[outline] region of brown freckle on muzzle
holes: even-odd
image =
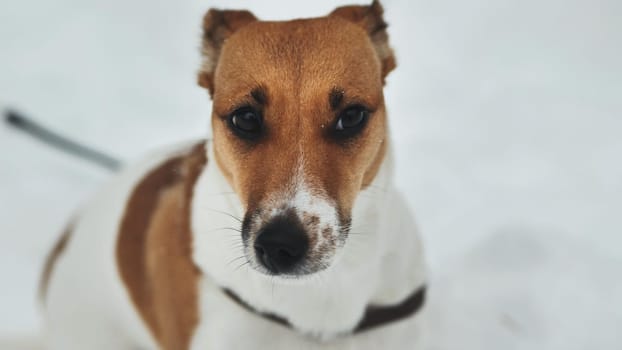
[[[319,233],[318,232],[318,226],[320,222],[320,218],[316,215],[311,214],[307,212],[303,212],[303,224],[306,228],[309,239],[309,246],[314,247],[317,243]]]
[[[311,227],[316,226],[318,225],[320,220],[318,216],[310,214],[306,212],[303,215],[303,221],[306,226],[310,226]]]
[[[327,226],[322,229],[322,237],[327,240],[330,240],[332,236],[333,230],[330,226]]]

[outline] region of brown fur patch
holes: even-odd
[[[337,16],[285,22],[252,22],[241,28],[227,39],[220,53],[217,73],[214,78],[214,99],[212,123],[214,134],[214,153],[219,166],[247,209],[256,210],[271,194],[286,191],[295,179],[300,162],[304,162],[303,172],[305,184],[314,191],[327,196],[335,201],[342,212],[347,216],[359,191],[372,181],[384,157],[384,143],[386,139],[386,119],[383,96],[382,67],[368,33],[357,24]],[[268,104],[258,107],[263,115],[265,134],[260,141],[251,144],[234,136],[225,117],[237,106],[254,103],[248,96],[258,87],[263,87]],[[355,104],[363,104],[373,111],[365,128],[361,134],[345,143],[337,142],[328,135],[342,109]],[[339,110],[334,110],[337,98],[327,98],[337,88],[340,92]],[[253,59],[248,58],[248,52],[253,52]]]
[[[41,300],[45,300],[49,286],[49,282],[55,266],[59,258],[64,251],[67,245],[73,230],[73,225],[69,225],[62,234],[59,238],[47,257],[44,267],[39,286],[39,295]]]
[[[318,239],[318,235],[320,219],[318,216],[311,214],[307,212],[303,212],[303,224],[307,232],[309,239],[309,247],[315,247],[317,243]]]
[[[395,59],[389,43],[382,7],[377,0],[368,6],[346,6],[338,8],[327,17],[279,22],[263,22],[247,11],[230,11],[210,10],[205,17],[203,49],[204,59],[200,74],[201,85],[208,89],[213,99],[212,123],[214,134],[214,156],[216,162],[248,211],[261,209],[266,196],[279,191],[287,191],[304,153],[304,174],[306,184],[319,194],[328,196],[336,202],[343,217],[347,217],[358,192],[368,186],[376,176],[386,153],[386,118],[382,91],[385,77],[395,66]],[[332,127],[341,110],[355,104],[363,104],[373,112],[364,132],[359,137],[343,145],[327,138],[328,128]],[[266,132],[261,141],[254,144],[238,139],[229,129],[227,117],[235,108],[248,104],[262,113]]]
[[[329,240],[330,241],[332,237],[333,229],[329,226],[327,226],[322,229],[322,236],[325,240]]]
[[[309,212],[304,212],[303,215],[303,223],[308,227],[313,227],[319,224],[320,220],[321,219],[317,216],[312,214],[307,213]]]
[[[198,285],[199,271],[193,263],[191,257],[190,207],[193,187],[206,162],[204,143],[200,143],[189,154],[169,159],[146,175],[135,188],[128,201],[120,227],[117,243],[117,262],[120,274],[131,298],[143,320],[159,343],[162,349],[175,350],[188,348],[198,319]]]

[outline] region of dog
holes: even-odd
[[[392,159],[383,89],[386,76],[397,66],[389,42],[381,5],[376,0],[369,6],[341,6],[325,17],[278,22],[263,22],[247,11],[209,9],[203,20],[202,60],[197,83],[206,89],[213,102],[211,121],[213,137],[156,151],[139,163],[125,168],[76,216],[53,249],[43,274],[41,290],[44,305],[48,347],[55,350],[164,349],[419,349],[424,333],[425,272],[422,249],[415,222],[404,198],[392,183]]]

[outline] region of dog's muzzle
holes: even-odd
[[[247,209],[242,225],[242,238],[246,257],[251,266],[260,273],[285,277],[299,277],[316,273],[326,269],[332,264],[338,249],[344,245],[349,228],[349,219],[341,219],[338,214],[339,210],[333,202],[323,197],[311,194],[307,192],[300,191],[292,195],[274,196]]]

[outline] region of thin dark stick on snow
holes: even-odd
[[[113,171],[119,170],[121,162],[115,158],[89,147],[69,139],[54,132],[39,124],[22,114],[14,110],[9,109],[4,112],[6,122],[14,128],[21,130],[39,140],[62,151],[92,162]]]

